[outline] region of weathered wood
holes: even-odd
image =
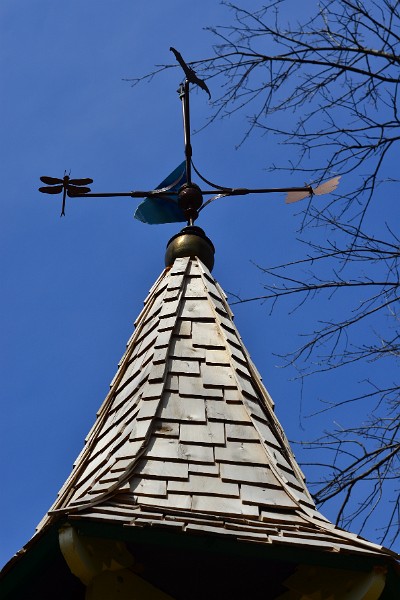
[[[264,440],[268,445],[279,449],[281,441],[280,443],[277,437],[275,436],[270,427],[266,422],[266,416],[262,413],[263,422],[256,418],[253,418],[253,423],[255,427],[259,434],[260,438]],[[250,409],[250,412],[253,412],[253,416],[255,412]]]
[[[134,477],[130,482],[130,488],[133,493],[137,495],[142,495],[147,496],[158,497],[160,496],[165,497],[167,494],[167,484],[165,480],[159,479],[147,479],[140,477]]]
[[[185,298],[192,299],[198,299],[196,298],[207,299],[207,288],[205,287],[201,277],[191,277],[187,282],[184,290],[184,294]]]
[[[240,499],[234,498],[220,497],[217,502],[213,496],[192,495],[192,510],[195,511],[217,514],[222,514],[243,516],[258,517],[259,513],[258,507],[250,504],[243,504]]]
[[[127,401],[129,399],[136,394],[142,384],[146,383],[145,374],[144,373],[129,381],[122,388],[122,385],[120,386],[116,395],[114,399],[112,408],[115,410],[118,408],[123,406]],[[121,384],[126,383],[121,381]]]
[[[117,451],[115,454],[115,459],[124,458],[134,458],[142,447],[143,443],[141,440],[137,441],[131,441],[127,440]]]
[[[138,331],[137,336],[135,340],[135,348],[145,339],[149,337],[150,335],[155,333],[157,329],[157,323],[158,321],[153,314],[147,320],[146,322],[142,323]],[[161,299],[160,304],[161,306]]]
[[[223,392],[223,395],[226,402],[236,404],[243,404],[243,397],[240,391],[236,388],[225,388]]]
[[[142,400],[156,399],[160,398],[164,388],[163,382],[153,382],[147,381],[145,384],[141,393]]]
[[[258,399],[258,395],[255,387],[249,378],[245,377],[241,372],[237,372],[237,375],[239,388],[242,392],[242,393],[247,395],[250,399]]]
[[[226,343],[220,332],[220,331],[216,323],[203,322],[192,322],[192,337],[194,346],[199,346],[205,348],[226,348]]]
[[[301,510],[293,510],[289,511],[273,509],[275,510],[270,510],[269,511],[267,507],[263,507],[261,511],[261,519],[266,522],[273,523],[279,525],[281,524],[304,525],[308,522],[304,518],[300,516]]]
[[[251,387],[252,392],[250,392],[256,396],[254,397],[258,397],[254,389],[250,372],[247,366],[247,364],[243,364],[243,362],[242,361],[238,361],[235,357],[232,357],[233,365],[235,371],[241,380],[243,380],[249,383]]]
[[[140,403],[137,418],[139,420],[152,418],[156,415],[157,411],[160,401],[157,399],[153,399],[149,400],[144,400]]]
[[[192,498],[188,495],[172,493],[168,493],[167,498],[146,497],[142,497],[140,502],[142,506],[158,507],[169,508],[174,510],[179,509],[190,509],[192,504]]]
[[[180,339],[174,338],[171,343],[169,350],[169,355],[173,358],[181,358],[202,360],[205,359],[206,352],[205,349],[197,347],[193,347],[190,342],[190,341],[185,338]]]
[[[231,369],[227,366],[220,366],[216,370],[212,365],[202,364],[201,367],[201,373],[202,379],[204,386],[209,387],[236,387],[236,382],[234,374]]]
[[[152,357],[152,361],[153,365],[161,364],[165,364],[168,355],[167,352],[167,348],[165,347],[161,347],[163,348],[158,348],[153,350]]]
[[[214,293],[209,289],[208,291],[210,299],[212,299],[213,304],[218,315],[222,315],[225,310],[225,306],[221,298]]]
[[[131,422],[136,419],[139,408],[138,408],[141,398],[139,391],[133,396],[119,408],[115,412],[114,410],[110,411],[109,418],[105,422],[104,426],[102,430],[101,435],[108,432],[109,429],[117,429],[119,425],[124,425],[127,421]]]
[[[204,265],[199,261],[195,261],[191,260],[188,265],[187,272],[188,275],[196,277],[196,276],[200,277],[203,271]]]
[[[226,436],[229,441],[251,441],[255,440],[259,441],[260,439],[259,435],[257,431],[254,427],[252,423],[244,424],[226,423]]]
[[[182,358],[182,359],[175,358],[171,358],[168,366],[169,368],[169,372],[173,374],[181,374],[200,375],[200,368],[198,360],[191,360]]]
[[[118,428],[113,427],[108,429],[107,433],[97,440],[93,448],[91,456],[92,462],[96,456],[102,456],[105,449],[111,450],[111,448],[115,445],[116,441],[122,441],[118,431],[123,430],[124,424]]]
[[[166,480],[177,479],[188,479],[189,475],[188,462],[163,461],[147,459],[141,459],[135,468],[134,473],[137,475],[142,475],[150,477],[160,477]]]
[[[255,465],[268,465],[267,455],[261,445],[262,444],[243,442],[244,443],[236,442],[228,442],[226,447],[215,447],[215,459],[220,462],[243,462]]]
[[[176,287],[174,288],[168,288],[164,296],[164,301],[167,302],[173,301],[178,299],[180,295],[180,287]]]
[[[164,419],[174,421],[187,421],[206,422],[205,401],[201,398],[183,398],[179,395],[173,392],[165,392],[162,398],[158,416]]]
[[[207,534],[215,534],[222,535],[229,537],[229,536],[237,538],[238,537],[237,532],[233,531],[229,531],[229,530],[225,528],[221,530],[221,527],[211,525],[207,524],[197,523],[188,523],[185,530],[189,532],[195,531],[193,532],[201,532]]]
[[[156,281],[149,291],[147,296],[144,301],[145,305],[149,304],[154,296],[158,293],[162,293],[167,287],[170,278],[165,277],[166,273],[165,274],[165,270]],[[144,308],[137,318],[135,322],[135,327],[141,318],[141,316],[144,311]]]
[[[177,314],[181,301],[178,297],[177,299],[169,301],[170,302],[163,302],[159,316],[162,317],[167,317],[174,316]]]
[[[210,479],[210,476],[194,474],[190,474],[188,481],[168,481],[168,491],[215,496],[234,497],[239,497],[239,488],[238,484],[229,482],[224,482],[215,477]]]
[[[188,299],[183,302],[181,312],[181,317],[184,319],[189,319],[193,320],[198,319],[214,319],[214,314],[210,305],[205,299]]]
[[[118,458],[112,465],[110,469],[110,471],[115,472],[122,472],[128,469],[129,467],[132,463],[132,458]]]
[[[219,475],[219,465],[214,463],[210,464],[190,463],[189,464],[189,472],[192,473],[196,473],[208,475]]]
[[[152,368],[149,373],[148,377],[148,381],[151,382],[160,382],[164,381],[166,369],[166,365],[167,364],[163,363],[162,364],[152,365]]]
[[[181,290],[183,283],[185,279],[185,275],[182,271],[182,273],[173,273],[169,275],[169,276],[168,290],[175,290],[173,289]]]
[[[138,357],[140,357],[149,350],[153,352],[154,345],[158,335],[157,329],[154,329],[148,336],[142,337],[142,339],[136,343],[130,356],[129,364],[137,360]]]
[[[157,520],[157,527],[164,527],[177,530],[181,530],[185,527],[185,523],[183,521],[179,522],[174,522],[167,519]],[[148,525],[149,525],[149,523],[147,519],[140,519],[140,518],[135,520],[135,526]],[[152,596],[151,598],[148,598],[148,600],[153,600]],[[131,598],[128,599],[131,600]],[[155,597],[154,600],[156,600]]]
[[[79,487],[87,486],[89,480],[92,481],[95,476],[102,466],[108,463],[107,462],[106,458],[103,454],[99,454],[99,455],[91,460],[86,464],[86,468],[84,468],[81,472],[79,483],[79,486],[77,486],[77,491],[74,493],[79,494]]]
[[[228,326],[222,323],[221,325],[221,329],[222,333],[227,340],[229,344],[240,349],[241,347],[241,342],[240,337],[235,334],[237,333],[235,333],[232,325]]]
[[[172,275],[176,275],[176,273],[189,273],[191,268],[192,262],[189,257],[185,256],[181,258],[176,258],[174,264],[173,268]]]
[[[187,377],[182,374],[179,378],[179,395],[185,397],[196,397],[204,399],[211,398],[215,398],[222,399],[223,392],[221,388],[204,388],[202,381],[200,377]]]
[[[206,402],[208,418],[226,422],[239,423],[239,424],[244,423],[251,422],[248,414],[242,404],[229,404],[221,400],[211,399],[207,399]]]
[[[153,429],[153,433],[158,436],[179,437],[179,422],[170,422],[163,419],[159,419],[156,423],[154,423]]]
[[[163,461],[167,459],[178,460],[186,460],[180,451],[179,446],[176,440],[172,438],[167,438],[157,437],[153,436],[149,443],[146,453],[146,458],[150,458],[157,459]]]
[[[155,341],[154,346],[156,348],[167,346],[168,346],[169,343],[171,338],[171,331],[169,330],[164,330],[166,331],[161,331],[159,332]]]
[[[179,454],[185,459],[190,462],[210,463],[214,463],[215,460],[214,455],[213,448],[209,446],[192,444],[179,443]]]
[[[158,327],[158,332],[168,331],[172,331],[176,322],[176,315],[171,315],[173,316],[164,317],[166,316],[160,316],[160,319]]]
[[[174,329],[174,334],[178,336],[185,337],[189,337],[191,336],[192,328],[192,322],[188,320],[183,320],[180,318],[177,319]]]
[[[153,414],[151,417],[145,420],[136,419],[131,426],[131,432],[130,430],[129,440],[144,440],[152,424],[152,420]]]
[[[241,497],[243,502],[248,503],[255,504],[259,506],[273,506],[296,509],[299,506],[283,491],[275,488],[261,487],[244,484],[241,487]]]
[[[253,465],[242,464],[220,463],[220,472],[222,480],[229,481],[234,481],[244,483],[267,485],[271,487],[282,488],[281,484],[273,474],[271,470],[268,466],[262,467],[253,466]]]
[[[307,547],[308,546],[328,549],[332,551],[340,551],[340,545],[336,544],[331,541],[327,541],[309,538],[300,538],[285,536],[271,536],[270,538],[271,542],[279,544],[288,544],[295,543],[303,547]]]
[[[219,422],[210,422],[205,425],[190,423],[191,424],[184,423],[180,425],[180,441],[190,443],[219,444],[225,444],[225,428],[223,423]]]
[[[179,392],[179,376],[175,375],[168,374],[165,384],[165,388],[164,386],[165,391]]]
[[[230,366],[230,357],[227,350],[216,350],[206,349],[205,362],[209,365],[219,365]]]

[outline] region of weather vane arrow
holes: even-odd
[[[205,91],[211,99],[211,94],[204,80],[200,79],[175,48],[170,48],[184,73],[185,78],[178,91],[182,103],[185,159],[176,169],[153,190],[143,191],[91,193],[91,189],[87,186],[93,182],[91,178],[72,179],[65,172],[62,179],[46,176],[39,177],[47,187],[40,187],[39,191],[49,194],[56,194],[63,193],[61,216],[65,216],[66,197],[122,197],[145,198],[137,207],[134,217],[147,224],[156,224],[186,221],[188,225],[193,225],[202,210],[212,202],[223,197],[240,196],[251,194],[264,194],[286,192],[286,203],[292,203],[304,199],[333,192],[339,184],[340,176],[335,177],[315,188],[310,185],[295,187],[252,188],[220,186],[208,180],[198,171],[193,163],[190,135],[190,84],[198,86]],[[192,182],[191,172],[192,168],[200,179],[212,189],[202,189],[196,184]],[[212,196],[207,200],[203,203],[203,196]]]

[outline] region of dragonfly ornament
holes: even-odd
[[[66,195],[70,196],[77,195],[84,195],[92,190],[88,187],[84,187],[94,182],[91,178],[75,179],[71,179],[65,171],[63,179],[46,176],[39,177],[41,178],[39,179],[49,187],[40,187],[39,191],[43,193],[52,194],[58,194],[63,192],[61,216],[65,216]]]

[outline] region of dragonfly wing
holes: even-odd
[[[315,189],[313,191],[314,194],[317,195],[329,194],[337,188],[339,184],[341,176],[336,176],[330,180],[320,185]]]
[[[47,185],[63,184],[63,180],[58,178],[55,178],[47,176],[42,176],[41,175],[40,180]]]
[[[285,203],[293,203],[301,200],[305,198],[310,196],[310,192],[306,190],[307,191],[300,191],[288,192],[288,193],[285,199]]]
[[[78,195],[85,194],[91,191],[92,190],[88,187],[83,187],[72,185],[68,185],[67,192],[69,197]]]
[[[52,194],[57,194],[61,192],[63,188],[63,186],[61,185],[57,185],[53,187],[43,187],[39,188],[39,191],[43,193]]]
[[[89,178],[84,178],[82,179],[71,179],[69,180],[69,184],[75,185],[78,186],[86,186],[92,183],[93,183],[93,179]]]

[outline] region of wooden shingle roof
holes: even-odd
[[[65,513],[70,520],[89,519],[99,522],[117,522],[129,527],[156,526],[178,531],[222,536],[260,543],[363,555],[392,554],[380,547],[334,526],[317,511],[281,426],[274,413],[272,401],[235,327],[223,291],[198,258],[179,258],[171,268],[164,271],[149,293],[108,395],[98,413],[96,421],[70,475],[50,512],[39,526],[39,531]]]

